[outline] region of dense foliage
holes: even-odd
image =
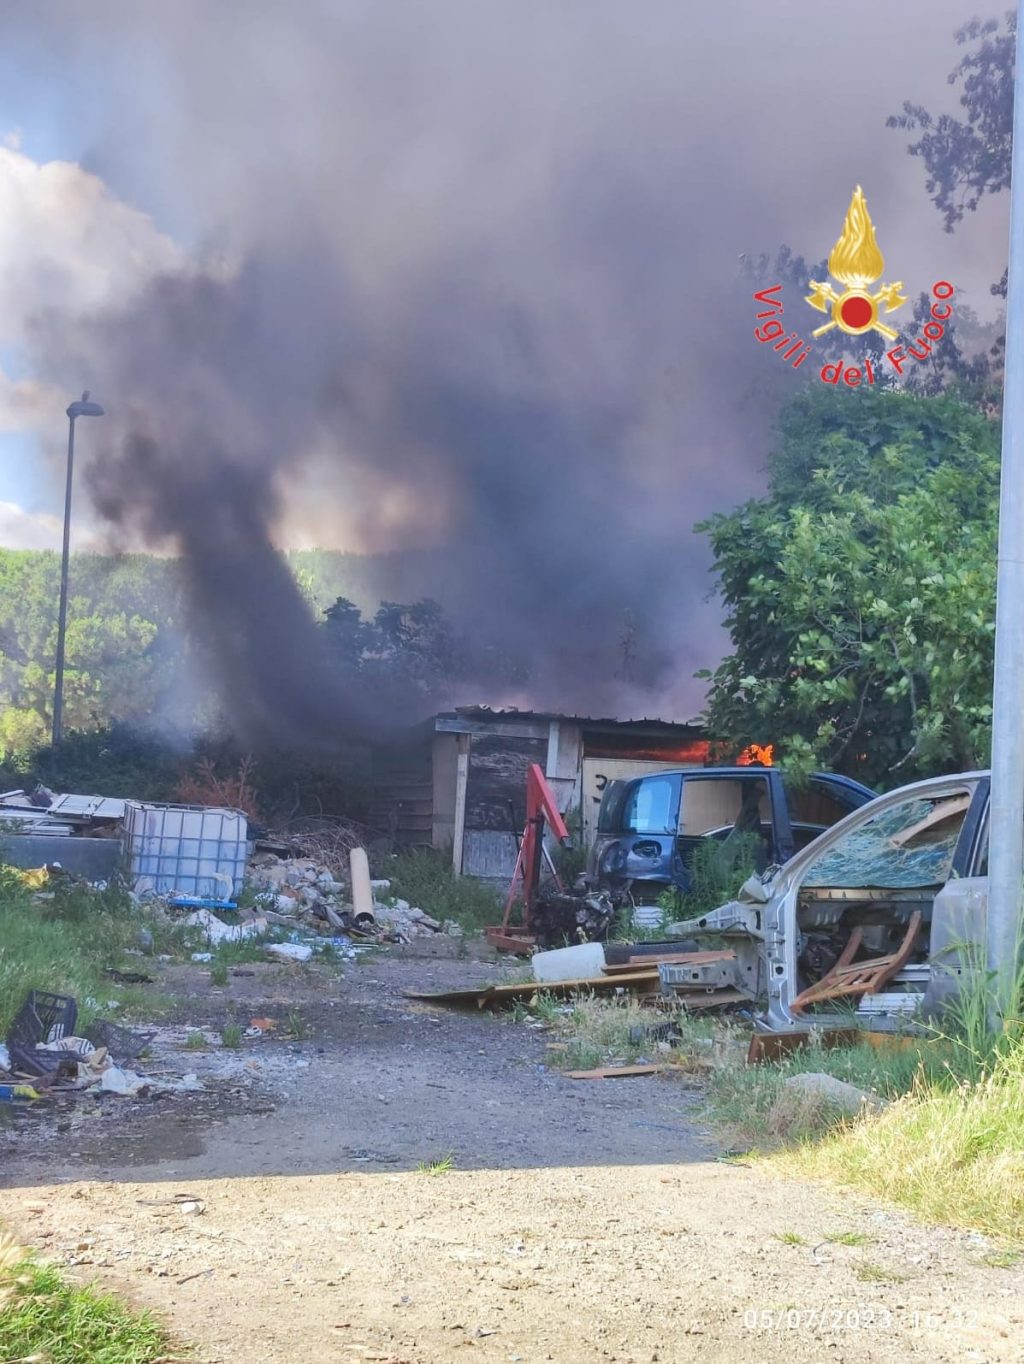
[[[783,413],[767,494],[702,524],[713,545],[734,651],[713,674],[707,719],[714,733],[741,745],[771,737],[790,768],[818,763],[854,774],[874,785],[893,785],[919,774],[975,767],[988,760],[998,486],[998,429],[978,412],[950,397],[811,390],[801,393]]]

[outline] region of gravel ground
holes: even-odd
[[[0,1216],[42,1251],[162,1312],[200,1361],[230,1364],[378,1360],[419,1364],[462,1359],[541,1361],[807,1361],[1018,1361],[1024,1358],[1024,1272],[985,1264],[990,1247],[980,1236],[917,1226],[907,1216],[839,1191],[767,1176],[756,1166],[717,1162],[715,1140],[700,1124],[700,1095],[678,1078],[572,1082],[546,1068],[542,1036],[503,1017],[436,1010],[404,1000],[400,991],[482,984],[508,968],[474,961],[425,961],[394,956],[346,967],[341,979],[292,968],[255,966],[218,992],[200,968],[171,968],[164,984],[185,1001],[158,1043],[158,1064],[203,1075],[206,1093],[133,1103],[112,1098],[28,1120],[0,1135]],[[239,1052],[182,1050],[189,1027],[218,1031],[226,1018],[275,1017],[282,1031],[296,1008],[310,1029],[301,1042],[255,1038]],[[435,1175],[418,1168],[450,1153],[453,1167]],[[167,1200],[192,1194],[203,1210],[187,1212]]]

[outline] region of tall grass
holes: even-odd
[[[134,1313],[111,1296],[70,1284],[55,1268],[35,1263],[11,1252],[0,1256],[0,1359],[7,1361],[44,1361],[48,1364],[155,1364],[168,1357],[169,1341],[162,1327],[147,1313]]]
[[[430,848],[393,855],[382,860],[375,868],[376,875],[390,879],[392,896],[406,900],[411,906],[420,908],[428,915],[441,921],[453,919],[468,931],[477,931],[500,919],[500,907],[497,892],[472,876],[454,876],[450,856]]]
[[[877,1116],[859,1120],[822,1143],[805,1145],[780,1159],[800,1173],[832,1177],[901,1203],[927,1219],[976,1228],[1018,1242],[1024,1242],[1024,1045],[1020,1041],[998,1056],[988,1073],[979,1080],[955,1086],[920,1080],[908,1095]]]
[[[80,1022],[86,1022],[113,999],[128,1013],[142,1002],[152,1003],[152,987],[121,987],[103,975],[106,968],[139,967],[139,959],[127,959],[125,950],[137,944],[140,927],[149,930],[156,952],[180,951],[188,944],[189,932],[138,908],[123,891],[114,888],[101,892],[55,881],[52,900],[36,899],[15,871],[0,866],[0,1039],[4,1036],[30,989],[40,989],[74,996],[78,1002]]]
[[[735,832],[724,840],[704,839],[694,850],[688,869],[689,889],[684,892],[674,888],[664,893],[658,905],[669,918],[684,919],[697,918],[735,898],[743,884],[755,870],[761,840],[755,833]]]
[[[991,1011],[993,980],[974,958],[960,992],[933,1030],[932,1056],[943,1058],[920,1066],[907,1093],[880,1114],[845,1125],[821,1143],[806,1143],[781,1159],[801,1173],[829,1176],[901,1203],[927,1219],[971,1227],[1024,1244],[1024,1034],[1019,1013],[996,1028]],[[1024,972],[1016,982],[1015,999],[1024,999]]]

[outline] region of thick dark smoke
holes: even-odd
[[[772,415],[750,392],[775,387],[777,360],[754,345],[749,294],[737,283],[739,254],[787,242],[818,260],[835,240],[854,183],[864,183],[883,248],[913,292],[944,275],[978,296],[1002,268],[998,222],[944,239],[919,173],[883,119],[905,96],[938,101],[956,54],[951,33],[972,11],[958,0],[895,7],[883,0],[845,7],[747,1],[704,11],[669,0],[628,7],[614,0],[422,5],[234,0],[144,8],[121,0],[6,15],[12,80],[49,80],[90,138],[85,163],[190,249],[197,268],[160,282],[124,317],[39,319],[38,361],[72,390],[88,384],[111,411],[89,473],[97,506],[112,522],[181,548],[201,633],[243,731],[304,734],[358,711],[359,700],[333,691],[308,617],[270,547],[304,487],[301,514],[323,542],[376,550],[427,550],[428,575],[404,582],[407,595],[436,595],[474,636],[529,658],[532,703],[578,711],[691,715],[701,703],[695,668],[714,663],[724,644],[694,521],[757,491]],[[849,82],[834,78],[844,52],[852,59]],[[629,628],[635,660],[622,667]]]

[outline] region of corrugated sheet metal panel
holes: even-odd
[[[10,810],[13,814],[18,811],[48,816],[52,818],[64,818],[78,822],[89,822],[94,820],[117,821],[124,818],[126,804],[124,800],[90,795],[64,794],[55,797],[49,806],[34,805],[24,791],[11,791],[0,796],[0,805],[6,811]]]

